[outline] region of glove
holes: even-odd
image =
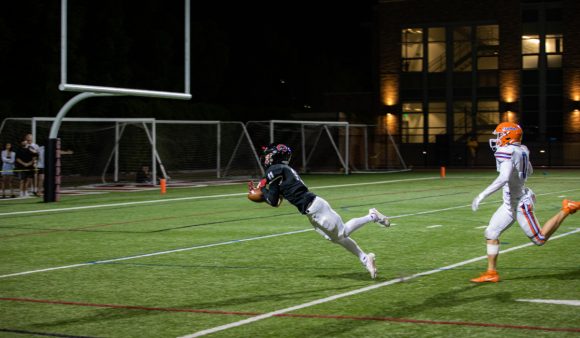
[[[255,189],[254,184],[254,182],[253,181],[249,181],[248,184],[249,191],[253,191]]]
[[[472,209],[473,211],[477,211],[481,202],[484,199],[479,195],[475,197],[472,203]]]
[[[256,189],[260,189],[266,186],[267,182],[268,181],[264,178],[260,180],[258,186],[257,185]]]

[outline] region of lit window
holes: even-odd
[[[563,38],[561,34],[552,34],[544,37],[539,35],[526,35],[522,36],[522,61],[524,69],[537,69],[539,66],[541,39],[544,39],[545,44],[544,51],[546,54],[546,63],[548,68],[561,68],[563,48],[564,48],[563,42]]]
[[[428,125],[429,143],[436,143],[436,135],[445,134],[447,133],[446,114],[446,102],[429,102],[428,121]]]
[[[477,106],[477,127],[490,127],[493,129],[500,121],[499,102],[494,100],[479,100]]]
[[[546,35],[546,42],[545,47],[547,55],[547,66],[550,68],[561,68],[562,64],[562,55],[564,46],[563,45],[563,39],[562,35]]]
[[[471,31],[471,27],[467,26],[463,27],[455,27],[453,30],[453,53],[454,57],[453,64],[455,72],[466,72],[472,70],[472,60]]]
[[[422,110],[422,104],[419,102],[415,102],[411,103],[402,103],[402,124],[401,128],[402,134],[402,143],[423,143],[423,136],[424,118]]]
[[[471,101],[457,101],[453,103],[454,125],[454,138],[456,141],[469,134],[472,133],[473,129],[471,114],[472,106]]]
[[[402,64],[402,71],[407,72],[421,72],[423,69],[423,32],[422,28],[407,28],[402,30],[402,48],[401,52]]]
[[[440,27],[436,28],[428,28],[428,53],[429,57],[428,62],[428,72],[444,72],[446,69],[446,57],[445,32],[445,28]]]
[[[477,68],[480,70],[498,69],[499,43],[499,27],[495,25],[476,26],[477,50]]]

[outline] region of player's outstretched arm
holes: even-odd
[[[475,197],[472,203],[472,210],[475,211],[479,208],[480,203],[486,198],[500,189],[508,182],[510,176],[513,169],[511,161],[505,161],[500,164],[500,172],[497,178],[483,191],[479,195]]]

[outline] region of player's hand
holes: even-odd
[[[253,181],[249,181],[248,184],[249,191],[253,191],[255,188],[254,183]]]
[[[256,188],[256,189],[260,189],[266,186],[267,182],[268,181],[264,178],[260,180],[257,187]]]
[[[472,209],[473,211],[477,211],[482,200],[483,200],[480,195],[479,195],[475,197],[472,203]]]

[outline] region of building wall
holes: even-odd
[[[522,37],[523,33],[522,10],[525,6],[542,6],[542,1],[502,0],[460,1],[456,0],[379,0],[377,7],[378,84],[380,101],[380,108],[377,112],[377,124],[384,125],[383,129],[395,133],[401,128],[402,122],[401,96],[402,76],[408,73],[401,73],[401,32],[403,28],[472,25],[481,25],[490,24],[499,26],[499,39],[498,84],[494,95],[492,87],[486,89],[486,95],[491,99],[495,96],[499,103],[500,119],[506,121],[512,121],[535,127],[540,123],[540,131],[529,140],[541,144],[548,141],[552,147],[554,138],[546,133],[546,124],[551,124],[547,131],[554,133],[554,128],[560,128],[557,139],[559,152],[565,153],[565,142],[580,141],[580,0],[546,1],[547,6],[559,6],[563,7],[562,28],[564,47],[562,57],[562,68],[555,71],[562,73],[562,95],[564,102],[561,118],[552,114],[560,114],[558,106],[547,109],[545,100],[540,102],[538,111],[526,111],[522,105],[523,72],[522,67]],[[538,76],[540,92],[548,90],[548,95],[554,96],[554,87],[545,84],[545,70],[543,75]],[[453,97],[453,81],[443,74],[439,78],[446,82],[445,87],[447,98]],[[432,73],[416,75],[423,78],[424,89],[433,91],[433,84],[427,78],[433,78]],[[447,110],[449,124],[453,124],[452,109],[448,103]],[[526,95],[527,101],[534,100],[529,90]],[[427,92],[423,99],[423,104],[431,98]],[[421,147],[436,147],[425,142]],[[552,126],[557,123],[561,120],[561,126]],[[550,70],[548,76],[554,75],[554,71]],[[478,91],[475,99],[481,98]],[[530,83],[524,84],[529,88]],[[546,117],[547,111],[551,115]]]
[[[580,142],[580,21],[579,17],[580,13],[580,2],[576,0],[566,0],[564,3],[566,9],[563,16],[564,26],[565,51],[563,57],[563,65],[564,107],[563,118],[564,132],[567,140],[571,141]]]

